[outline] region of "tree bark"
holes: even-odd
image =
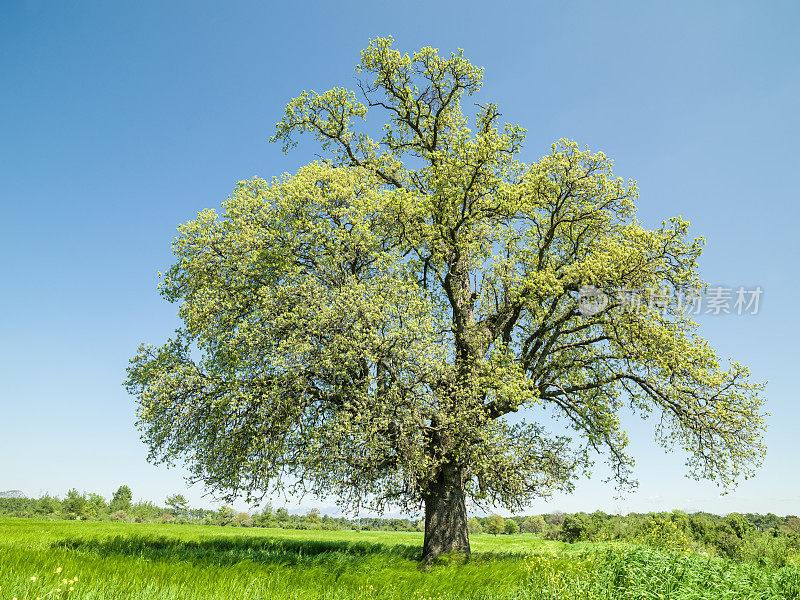
[[[445,465],[436,479],[429,487],[423,498],[425,506],[425,531],[422,560],[429,563],[441,554],[455,551],[466,554],[470,554],[465,497],[465,478],[463,469],[452,465]]]

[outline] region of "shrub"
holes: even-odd
[[[522,532],[525,533],[539,534],[543,533],[547,525],[544,519],[540,514],[535,516],[531,516],[524,519],[521,528]]]
[[[580,514],[571,514],[566,516],[561,526],[561,537],[565,542],[572,543],[579,541],[588,539],[591,529],[591,523],[588,515]]]
[[[744,539],[739,550],[739,557],[743,560],[757,563],[762,566],[780,568],[788,566],[792,564],[791,557],[793,548],[789,537],[781,537],[758,535],[750,535]]]
[[[561,527],[557,526],[548,526],[543,535],[545,540],[552,541],[561,540],[562,536]]]
[[[716,532],[713,542],[714,547],[718,550],[720,554],[732,559],[740,559],[742,552],[742,540],[737,536],[722,529],[721,529]]]
[[[652,519],[643,525],[640,540],[644,543],[650,546],[663,549],[676,550],[689,550],[690,542],[686,535],[680,530],[675,522],[662,517]]]

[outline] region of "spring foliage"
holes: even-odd
[[[332,493],[348,504],[416,506],[445,466],[458,467],[469,498],[514,508],[556,490],[567,490],[597,454],[605,456],[622,487],[635,483],[619,414],[624,410],[657,417],[656,439],[687,454],[690,473],[729,486],[759,465],[763,453],[760,387],[737,362],[725,367],[673,300],[632,313],[613,300],[592,316],[579,312],[577,290],[588,283],[604,290],[702,288],[697,265],[703,240],[687,238],[688,222],[675,217],[650,230],[635,218],[637,186],[613,175],[610,158],[565,139],[554,144],[548,154],[529,164],[519,160],[526,130],[501,122],[497,104],[480,105],[472,122],[461,111],[462,100],[480,90],[483,73],[458,52],[446,57],[427,47],[409,57],[392,49],[392,39],[376,39],[363,52],[358,66],[361,94],[338,88],[322,93],[305,92],[290,102],[273,138],[291,149],[299,133],[315,136],[326,156],[289,176],[240,182],[220,211],[206,210],[181,227],[173,246],[176,262],[162,278],[161,295],[178,305],[182,326],[163,346],[142,345],[130,365],[126,385],[139,402],[139,425],[154,462],[184,460],[196,478],[222,494],[257,494],[289,483],[322,495]],[[542,422],[521,418],[533,410],[569,425],[575,436],[556,435]],[[368,113],[387,117],[381,137],[369,136],[359,126]]]

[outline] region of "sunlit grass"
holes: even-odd
[[[532,535],[504,536],[472,535],[473,556],[467,561],[444,559],[429,569],[421,569],[418,561],[423,535],[413,532],[305,531],[117,523],[57,522],[0,519],[0,600],[58,596],[79,599],[340,599],[506,599],[555,600],[583,598],[677,600],[701,599],[764,600],[800,598],[800,568],[793,566],[776,569],[677,552],[662,552],[644,548],[546,542]],[[71,592],[60,584],[78,576]]]

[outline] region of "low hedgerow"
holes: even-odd
[[[525,562],[530,576],[527,587],[528,597],[532,600],[556,600],[589,598],[600,600],[740,600],[800,600],[800,568],[793,564],[778,568],[749,563],[738,563],[725,558],[708,556],[688,551],[659,550],[643,546],[607,545],[603,547],[589,548],[574,554],[543,553],[535,554]]]

